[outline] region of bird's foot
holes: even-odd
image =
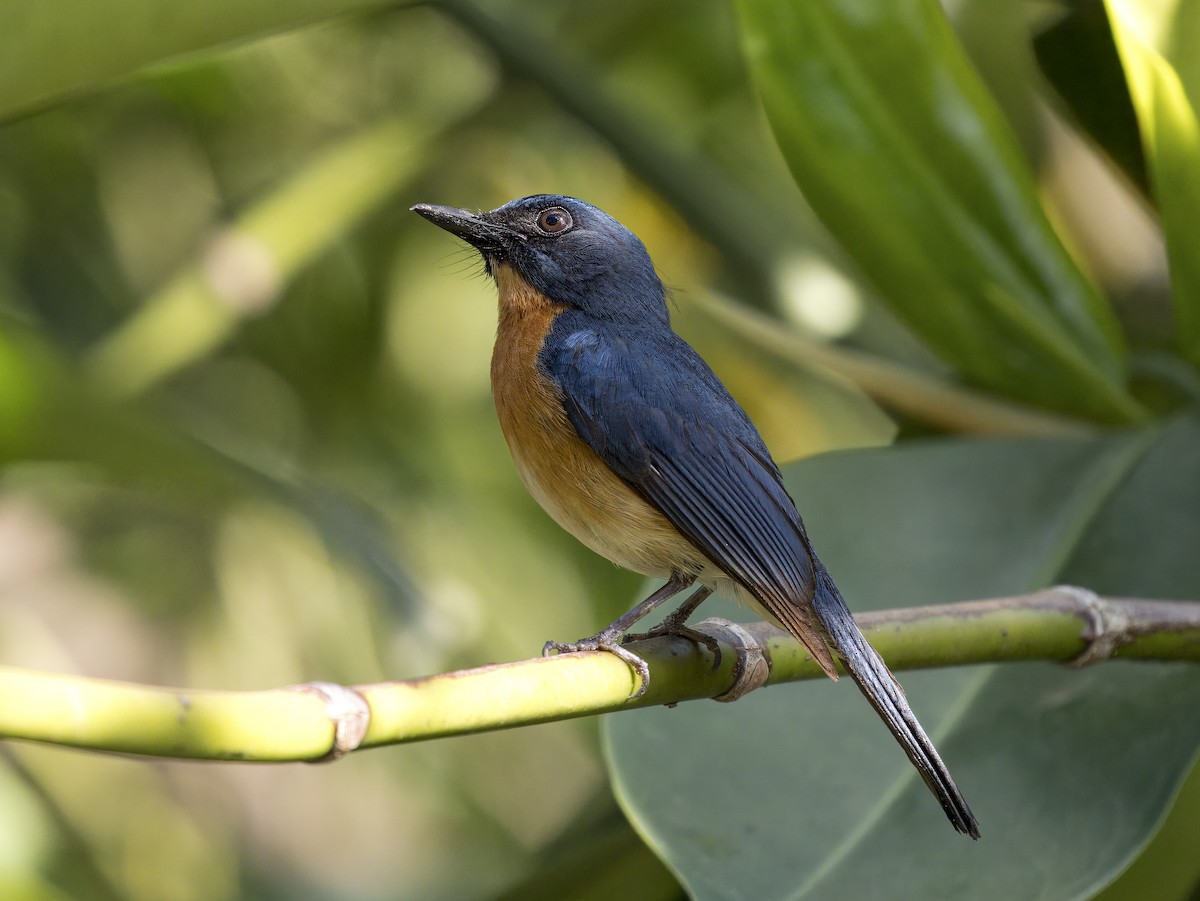
[[[629,696],[630,700],[639,698],[645,694],[649,686],[650,676],[648,664],[641,658],[622,646],[620,642],[620,633],[609,630],[604,630],[594,636],[571,643],[552,641],[546,642],[542,650],[542,656],[550,656],[554,654],[566,654],[587,651],[603,651],[613,654],[630,666],[638,674],[640,685]]]
[[[657,625],[643,633],[626,633],[621,642],[626,643],[660,637],[680,637],[704,646],[711,652],[714,658],[711,671],[716,672],[720,666],[722,654],[718,640],[712,636],[687,626],[684,621],[686,617],[677,617],[673,614],[666,617]]]

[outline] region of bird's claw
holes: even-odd
[[[689,627],[680,622],[673,621],[671,617],[666,617],[662,622],[643,633],[627,633],[622,639],[622,643],[627,643],[661,637],[680,637],[704,646],[712,653],[714,659],[710,672],[716,672],[720,667],[722,654],[719,641],[712,636],[700,631]]]
[[[589,651],[603,651],[613,654],[630,666],[638,676],[640,684],[629,696],[630,701],[642,697],[648,689],[650,681],[649,665],[644,660],[621,645],[618,634],[602,632],[594,636],[571,643],[548,641],[543,645],[542,656],[550,656],[554,654],[565,654]]]

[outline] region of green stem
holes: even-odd
[[[357,132],[318,155],[284,184],[244,212],[210,241],[206,253],[179,273],[129,319],[96,346],[85,361],[86,370],[102,389],[118,397],[137,394],[213,351],[248,317],[268,311],[296,272],[390,196],[415,171],[424,157],[429,131],[389,117]]]
[[[1000,399],[932,377],[877,356],[804,337],[774,319],[739,304],[697,292],[690,296],[707,315],[772,353],[808,369],[823,369],[848,380],[884,407],[951,432],[979,435],[1077,437],[1095,432],[1091,424]]]
[[[335,727],[326,701],[317,692],[280,689],[258,692],[190,691],[39,673],[0,667],[0,737],[151,756],[254,761],[321,760],[333,746]],[[637,677],[627,665],[609,653],[591,652],[513,662],[399,682],[357,686],[353,689],[369,707],[370,717],[362,748],[501,729],[618,710],[721,696],[733,689],[738,649],[723,642],[721,665],[714,671],[710,651],[679,638],[657,638],[631,646],[649,663],[652,676],[647,694],[631,701]],[[1090,663],[1115,657],[1126,659],[1200,661],[1200,603],[1100,598],[1080,588],[1059,587],[1021,597],[871,613],[858,618],[863,630],[893,670],[1030,660]],[[762,622],[743,627],[763,648],[771,664],[768,684],[821,677],[821,671],[795,640]]]

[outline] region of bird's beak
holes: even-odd
[[[410,209],[441,228],[465,240],[485,254],[499,254],[516,240],[522,238],[518,233],[484,219],[481,214],[472,213],[466,210],[433,204],[417,204]]]

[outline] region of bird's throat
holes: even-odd
[[[523,316],[548,317],[551,321],[564,307],[530,285],[510,263],[498,262],[493,265],[492,273],[498,287],[500,317],[503,322],[506,316]]]

